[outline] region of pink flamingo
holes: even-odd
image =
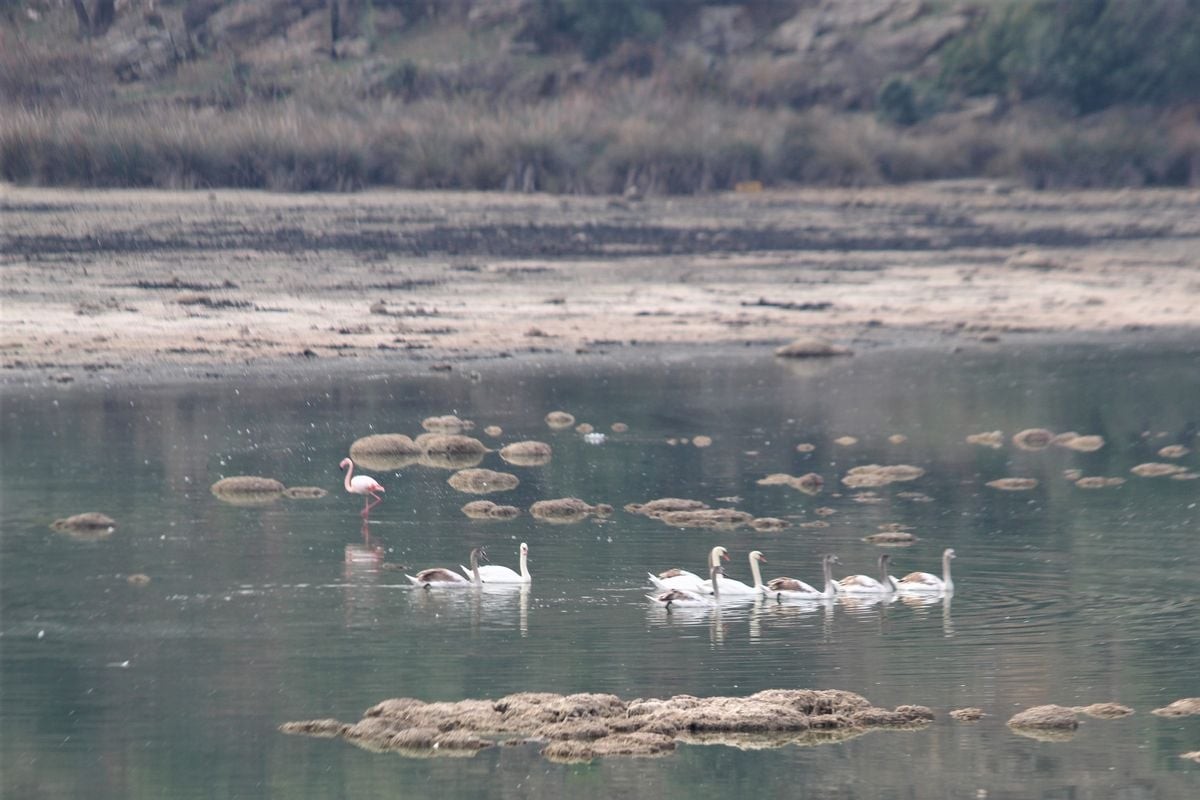
[[[382,502],[383,498],[378,496],[377,492],[381,493],[385,491],[384,487],[377,482],[374,478],[364,475],[352,477],[354,465],[350,458],[344,458],[340,463],[340,468],[346,470],[344,485],[345,490],[349,493],[369,496],[370,500],[365,500],[364,510],[359,514],[366,520],[371,509]]]

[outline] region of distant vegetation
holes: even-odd
[[[831,0],[604,0],[158,0],[52,2],[48,0],[0,0],[0,179],[29,184],[192,188],[224,186],[293,190],[352,190],[373,186],[594,193],[684,193],[731,189],[741,182],[857,185],[961,177],[1011,179],[1042,187],[1200,184],[1200,4],[1193,0],[1030,0],[918,5],[892,0],[846,4]]]

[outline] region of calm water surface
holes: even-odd
[[[1165,720],[1147,712],[1200,690],[1200,482],[1136,477],[1128,471],[1167,444],[1199,445],[1200,349],[1059,346],[984,353],[880,352],[826,364],[790,364],[742,351],[597,363],[483,366],[479,381],[462,375],[251,380],[107,390],[79,387],[8,391],[3,396],[0,538],[0,725],[4,797],[1197,797],[1200,770],[1177,754],[1200,748],[1200,718]],[[470,759],[413,759],[373,754],[338,741],[290,737],[276,731],[280,722],[326,716],[354,722],[366,707],[394,695],[428,700],[498,697],[511,691],[614,692],[626,698],[683,693],[745,695],[766,688],[848,688],[881,705],[926,704],[939,720],[921,732],[876,732],[842,744],[747,751],[686,745],[671,757],[565,766],[550,763],[533,748],[491,748]],[[469,548],[485,544],[494,563],[516,566],[518,543],[529,542],[533,588],[525,591],[450,594],[411,592],[401,574],[345,557],[362,545],[358,500],[341,493],[337,463],[355,438],[374,432],[418,433],[424,416],[456,412],[492,445],[532,438],[552,443],[551,463],[535,468],[508,467],[494,453],[482,465],[519,474],[520,488],[488,498],[526,508],[537,499],[573,496],[618,507],[611,518],[555,527],[526,516],[507,522],[468,521],[458,509],[470,499],[446,484],[449,471],[415,467],[374,473],[389,489],[369,529],[387,561],[417,568],[465,562]],[[785,573],[817,583],[819,553],[836,552],[842,573],[871,572],[878,551],[860,539],[886,523],[911,524],[921,541],[894,552],[894,572],[936,571],[943,547],[956,547],[954,601],[928,605],[732,606],[717,612],[666,613],[644,600],[646,569],[703,568],[705,553],[722,543],[733,553],[729,576],[749,580],[746,554],[763,550],[768,577]],[[794,527],[775,533],[677,530],[621,510],[627,504],[671,495],[788,519]],[[1138,710],[1134,716],[1110,722],[1085,718],[1076,736],[1065,743],[1036,742],[1009,732],[1004,720],[1024,706],[1119,701]],[[212,497],[208,487],[221,476],[273,475],[289,485],[321,485],[332,492],[321,500],[282,500],[266,508],[233,507]],[[858,502],[836,478],[859,463],[912,463],[928,471],[916,481],[875,490],[877,503]],[[1011,434],[1028,427],[1104,435],[1108,445],[1093,454],[1054,448],[1024,453],[1010,445]],[[50,531],[56,517],[97,509],[115,517],[120,528],[96,542]],[[550,432],[542,418],[559,407],[607,432],[614,421],[630,429],[591,446],[573,431]],[[755,481],[772,472],[826,476],[826,491],[813,497]],[[1062,477],[1063,469],[1130,478],[1117,489],[1081,491]],[[997,477],[1037,477],[1030,492],[1000,492],[983,486]],[[976,725],[951,722],[945,712],[968,704],[990,715]],[[1001,429],[1003,449],[965,443],[966,434]],[[713,446],[669,445],[667,439],[711,435]],[[153,579],[132,587],[124,578],[144,572]],[[502,425],[504,435],[491,441],[484,425]]]

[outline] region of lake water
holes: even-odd
[[[435,791],[442,797],[999,797],[1193,798],[1200,792],[1200,767],[1177,756],[1200,747],[1200,717],[1167,720],[1148,711],[1200,691],[1200,483],[1130,474],[1166,444],[1199,445],[1200,347],[1031,346],[979,351],[880,351],[827,363],[787,363],[748,349],[541,363],[498,362],[452,373],[226,380],[150,387],[6,389],[3,396],[0,657],[3,793],[6,798],[406,797]],[[939,717],[924,731],[875,732],[841,744],[745,751],[719,746],[684,746],[668,757],[562,765],[543,760],[535,746],[487,749],[471,759],[412,759],[276,732],[282,721],[325,717],[356,721],[366,707],[391,696],[454,701],[530,690],[612,692],[626,698],[691,694],[746,695],[765,688],[850,689],[883,706],[928,704]],[[527,508],[538,499],[572,496],[617,507],[611,518],[570,525],[470,521],[458,509],[472,498],[447,486],[448,471],[415,466],[374,474],[388,489],[369,530],[388,561],[418,568],[463,563],[471,546],[487,545],[492,562],[516,567],[519,542],[530,544],[530,592],[432,593],[409,590],[401,573],[346,559],[361,545],[359,499],[343,494],[337,465],[354,438],[376,432],[419,433],[422,418],[452,412],[473,421],[489,446],[530,438],[553,444],[553,461],[537,468],[509,467],[490,453],[481,465],[518,474],[518,489],[486,498]],[[701,572],[708,548],[723,543],[732,553],[728,576],[748,580],[747,551],[765,552],[765,573],[819,581],[819,554],[838,553],[841,573],[872,572],[879,549],[860,540],[889,522],[911,525],[921,541],[893,552],[895,573],[937,569],[943,547],[957,549],[953,603],[810,607],[736,603],[716,612],[667,613],[646,601],[645,572],[679,565]],[[623,505],[672,495],[791,520],[781,532],[681,530],[621,510]],[[1079,705],[1116,700],[1137,710],[1124,720],[1084,720],[1072,741],[1047,744],[1013,734],[1004,723],[1017,710],[1043,703]],[[208,489],[221,476],[255,474],[330,489],[328,497],[249,508],[221,503]],[[874,490],[877,502],[865,503],[837,483],[849,467],[869,463],[918,465],[924,477]],[[1017,450],[1011,434],[1028,427],[1102,435],[1107,445],[1095,452]],[[110,537],[88,542],[49,529],[52,519],[90,510],[106,512],[120,524]],[[822,473],[826,490],[816,497],[756,482],[769,473]],[[609,434],[601,446],[542,422],[556,408]],[[1083,491],[1062,476],[1068,468],[1129,479],[1118,488]],[[984,483],[1009,476],[1037,478],[1032,491],[999,492]],[[965,443],[968,433],[1004,431],[1000,450]],[[946,711],[981,706],[990,716],[974,724],[953,722]],[[707,449],[667,441],[701,434],[713,437]],[[125,581],[134,572],[152,577],[144,587]],[[497,440],[481,433],[488,424],[505,429]],[[1178,462],[1200,467],[1196,452]]]

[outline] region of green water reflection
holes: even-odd
[[[1200,375],[1196,348],[1029,347],[996,353],[881,352],[825,364],[789,364],[741,352],[480,368],[481,381],[457,373],[401,378],[384,375],[93,390],[82,387],[5,391],[0,539],[0,679],[4,797],[404,797],[435,790],[444,797],[1195,797],[1198,770],[1177,754],[1200,748],[1200,719],[1164,720],[1147,712],[1200,689],[1198,482],[1137,478],[1128,471],[1168,443],[1195,445]],[[838,745],[751,751],[695,745],[664,758],[562,766],[543,761],[535,748],[496,748],[467,759],[412,760],[368,753],[338,741],[285,737],[274,728],[286,720],[333,716],[350,722],[383,697],[493,697],[524,690],[613,692],[625,697],[749,693],[771,687],[848,688],[880,704],[924,703],[940,718],[925,732],[875,733]],[[527,509],[536,499],[575,496],[618,509],[611,518],[553,527],[530,519],[476,523],[460,514],[466,496],[446,484],[450,471],[418,467],[373,474],[388,487],[385,502],[373,512],[372,541],[390,562],[417,568],[464,563],[468,549],[486,544],[493,562],[516,567],[519,542],[529,542],[533,588],[451,596],[409,591],[402,573],[346,560],[362,544],[356,499],[341,493],[338,462],[355,437],[392,430],[416,435],[421,418],[451,412],[477,421],[476,434],[493,446],[529,438],[552,443],[554,459],[542,468],[509,467],[490,453],[482,466],[514,472],[517,490],[488,497]],[[818,554],[836,551],[843,572],[871,572],[877,549],[860,539],[888,522],[911,525],[922,540],[894,553],[895,572],[936,569],[945,546],[957,548],[953,604],[822,606],[735,605],[719,611],[668,614],[645,601],[645,572],[675,566],[702,569],[705,553],[723,543],[733,553],[730,576],[749,580],[745,553],[758,548],[768,557],[765,572],[819,580]],[[619,509],[629,503],[676,495],[790,520],[784,532],[678,530]],[[1067,705],[1116,700],[1138,710],[1123,721],[1085,721],[1073,741],[1049,745],[1012,735],[1003,724],[1020,707],[1055,701]],[[322,498],[244,509],[219,502],[207,487],[236,473],[331,490]],[[856,464],[914,463],[927,473],[912,483],[875,489],[879,503],[862,503],[836,484]],[[1023,453],[1006,438],[1025,427],[1104,435],[1107,445],[1093,454],[1055,448]],[[55,517],[102,510],[120,524],[101,541],[78,541],[47,526]],[[756,481],[773,472],[819,472],[826,491],[814,497]],[[561,407],[609,435],[601,446],[572,431],[550,431],[542,416]],[[1130,479],[1118,489],[1081,491],[1061,476],[1064,469]],[[973,726],[948,721],[946,710],[981,705],[991,715]],[[997,477],[1038,479],[1036,490],[1006,493],[986,488]],[[965,443],[968,433],[998,429],[1007,434],[998,451]],[[666,441],[710,435],[711,448]],[[149,586],[130,586],[129,573],[147,573]],[[504,428],[497,440],[479,432],[486,424]]]

